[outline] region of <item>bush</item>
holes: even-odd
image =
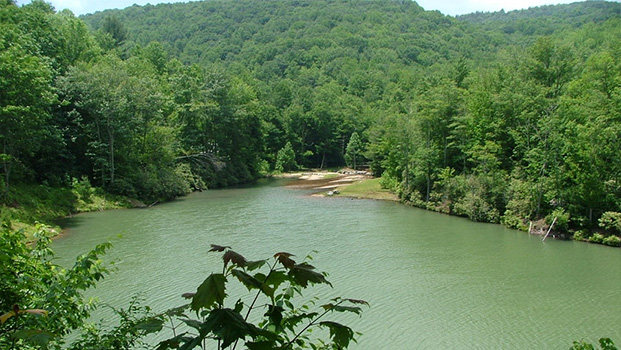
[[[606,230],[612,231],[616,233],[621,233],[621,213],[617,212],[605,212],[599,220],[599,226]]]
[[[308,348],[345,349],[354,338],[355,332],[349,327],[333,321],[323,319],[330,314],[345,312],[359,314],[363,311],[359,305],[366,305],[366,301],[336,297],[317,307],[315,311],[310,310],[319,299],[314,297],[313,302],[298,307],[294,306],[294,295],[302,296],[302,291],[314,284],[331,284],[325,279],[326,274],[315,271],[314,267],[307,262],[298,263],[292,259],[292,254],[281,252],[276,254],[269,260],[249,261],[243,256],[224,246],[212,245],[211,252],[221,252],[224,266],[218,273],[211,273],[197,289],[195,293],[185,293],[183,297],[191,300],[190,304],[169,310],[164,314],[169,316],[174,331],[179,326],[187,325],[196,331],[177,334],[172,338],[160,343],[158,349],[192,348],[202,345],[205,349],[207,341],[213,341],[222,349],[235,349],[239,341],[243,341],[246,349],[273,349]],[[229,286],[235,279],[250,292],[246,304],[236,297],[228,298]],[[309,333],[321,328],[329,330],[332,343],[328,345],[316,337],[310,337]],[[185,310],[195,312],[201,319],[189,319]]]
[[[195,174],[192,170],[191,166],[186,163],[178,163],[175,169],[175,172],[183,181],[189,185],[191,190],[196,190],[201,191],[207,189],[207,186],[201,177]]]
[[[553,212],[546,216],[546,224],[550,225],[554,222],[554,218],[556,218],[555,222],[554,227],[557,231],[567,232],[568,227],[570,219],[570,214],[566,212],[563,208],[556,208]]]
[[[111,245],[108,243],[99,245],[88,253],[77,258],[73,267],[69,269],[61,268],[53,263],[53,252],[49,247],[53,233],[50,229],[40,225],[35,235],[36,241],[30,245],[26,245],[24,235],[20,232],[12,232],[3,227],[0,232],[0,267],[0,291],[0,319],[0,349],[20,349],[59,348],[63,341],[63,337],[82,327],[93,308],[93,303],[83,296],[83,292],[92,287],[108,273],[107,267],[102,263],[100,258]]]
[[[609,246],[620,247],[621,247],[621,238],[618,238],[620,237],[614,235],[610,235],[603,240],[602,243]]]
[[[588,240],[589,242],[594,243],[602,243],[604,239],[604,237],[603,235],[598,233],[594,233]]]
[[[512,224],[506,224],[510,227],[516,227],[516,220],[523,221],[528,221],[529,219],[533,219],[537,207],[535,195],[531,183],[521,180],[513,178],[509,183],[507,196],[508,200],[505,215],[507,217],[506,221]]]
[[[354,340],[355,332],[348,326],[325,319],[338,313],[362,313],[361,305],[368,305],[365,301],[337,297],[318,305],[319,298],[315,297],[300,306],[296,299],[311,285],[322,284],[332,285],[326,279],[326,274],[317,271],[306,261],[297,263],[289,253],[276,253],[271,260],[249,261],[228,247],[212,245],[211,251],[221,252],[224,266],[219,272],[210,274],[194,293],[183,294],[191,303],[155,315],[148,306],[140,306],[140,299],[134,298],[127,309],[112,309],[119,318],[119,324],[113,328],[85,323],[94,307],[93,302],[84,298],[83,291],[92,287],[108,273],[108,268],[101,262],[101,257],[111,245],[106,243],[77,258],[73,269],[64,269],[52,264],[53,253],[49,246],[51,242],[49,228],[39,227],[36,242],[27,246],[23,234],[2,228],[0,234],[0,286],[0,349],[25,350],[67,348],[72,350],[83,349],[132,349],[144,344],[143,340],[146,335],[163,331],[165,323],[172,325],[173,338],[161,342],[156,349],[192,349],[198,346],[206,347],[208,342],[213,341],[219,349],[235,349],[240,340],[247,349],[345,349]],[[247,303],[227,293],[244,289],[228,287],[236,280],[249,291]],[[319,329],[329,330],[330,343],[310,333]],[[72,332],[75,336],[72,344],[65,344],[65,336]],[[189,319],[194,310],[198,319]]]
[[[463,199],[456,203],[454,207],[456,214],[466,216],[470,219],[476,222],[483,222],[498,223],[500,219],[500,215],[497,209],[492,207],[486,200],[479,195],[474,193],[468,193]]]
[[[601,350],[618,350],[614,343],[611,339],[607,338],[600,338],[598,342]],[[572,347],[568,350],[596,350],[594,346],[594,345],[587,343],[583,341],[574,341]]]
[[[390,176],[387,172],[384,172],[381,176],[380,180],[380,184],[381,188],[390,190],[391,191],[396,191],[399,187],[399,180],[394,177]]]
[[[521,217],[515,214],[512,210],[508,209],[507,209],[504,214],[501,218],[501,222],[505,225],[510,228],[513,228],[524,231],[528,230],[528,226]]]
[[[578,241],[582,241],[587,240],[588,234],[589,233],[585,230],[578,230],[573,234],[572,239]]]
[[[81,176],[83,177],[79,180],[75,178],[72,179],[71,187],[73,192],[77,197],[78,200],[81,200],[87,203],[91,201],[91,196],[94,190],[87,176]]]
[[[295,153],[290,142],[287,143],[282,149],[278,151],[276,159],[275,170],[277,172],[283,172],[290,171],[298,169],[298,165],[295,159]]]

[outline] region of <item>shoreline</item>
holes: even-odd
[[[270,177],[293,180],[284,186],[288,188],[312,190],[310,196],[321,197],[338,197],[356,199],[362,199],[383,200],[397,202],[418,208],[453,216],[455,215],[417,206],[402,200],[394,193],[381,187],[380,179],[364,171],[355,171],[351,169],[342,169],[337,171],[314,170],[274,175]],[[95,201],[90,201],[89,205],[80,205],[75,212],[70,212],[66,215],[62,215],[47,223],[41,222],[57,233],[51,238],[58,238],[67,234],[68,229],[62,228],[59,221],[83,213],[106,210],[148,208],[160,203],[156,202],[148,206],[141,202],[134,199],[102,196]],[[582,242],[599,244],[613,247],[617,246],[600,242],[594,242],[584,239],[574,239],[572,232],[562,232],[552,229],[548,232],[549,227],[540,220],[531,224],[531,230],[517,230],[535,236],[549,235],[549,239],[562,240],[574,240]],[[32,240],[33,229],[36,225],[26,225],[22,223],[17,225],[24,229],[28,240]],[[509,227],[500,223],[503,227]]]
[[[296,178],[299,180],[285,186],[290,188],[307,189],[316,190],[310,196],[323,197],[339,197],[357,199],[364,199],[385,200],[398,202],[421,209],[451,216],[455,215],[417,206],[399,199],[397,195],[388,190],[382,189],[379,183],[380,178],[376,178],[369,174],[352,174],[352,170],[347,170],[336,172],[320,171],[285,174],[279,177],[286,178]],[[546,238],[556,240],[575,241],[595,244],[618,248],[619,246],[590,241],[585,239],[574,239],[572,232],[562,232],[554,230],[553,225],[547,225],[542,218],[541,220],[531,222],[530,230],[525,230],[515,229],[533,236],[542,237],[544,242]],[[504,227],[511,228],[501,223],[494,223]]]
[[[298,172],[281,175],[280,178],[298,179],[284,187],[298,189],[309,189],[314,191],[310,196],[323,197],[340,197],[358,199],[371,199],[380,200],[399,201],[398,197],[393,193],[380,187],[379,179],[364,171],[354,171],[350,169],[345,169],[337,172],[329,171]]]

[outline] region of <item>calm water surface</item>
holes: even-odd
[[[120,210],[79,215],[67,221],[67,234],[54,243],[61,265],[99,243],[110,240],[115,244],[107,258],[117,260],[118,271],[102,282],[93,293],[104,303],[123,307],[134,294],[143,292],[156,312],[183,304],[180,294],[194,290],[210,272],[221,269],[219,255],[206,253],[210,243],[229,245],[249,259],[262,259],[282,250],[303,257],[312,252],[315,267],[328,273],[334,289],[320,288],[319,293],[327,297],[340,296],[368,300],[371,305],[360,318],[356,316],[341,320],[364,334],[351,350],[403,349],[568,349],[574,340],[584,339],[593,343],[600,337],[609,337],[621,345],[621,249],[581,243],[548,240],[543,244],[539,238],[495,225],[474,223],[467,220],[425,211],[390,202],[310,197],[308,191],[282,188],[283,180],[272,180],[252,187],[209,191],[193,194],[177,201],[142,210]]]

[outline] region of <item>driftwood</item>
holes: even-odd
[[[542,240],[543,243],[548,236],[553,228],[554,225],[557,219],[557,217],[555,217],[553,221],[546,234]]]

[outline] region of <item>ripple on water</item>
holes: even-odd
[[[495,225],[478,224],[462,219],[423,211],[389,202],[311,197],[304,191],[272,186],[263,186],[196,193],[181,200],[143,210],[122,210],[77,216],[68,235],[54,243],[60,257],[74,256],[103,241],[112,239],[115,245],[109,256],[119,260],[118,272],[106,279],[93,293],[112,306],[123,306],[134,293],[142,292],[156,311],[181,304],[180,294],[195,290],[209,272],[220,269],[219,256],[206,254],[210,243],[229,245],[250,259],[264,258],[280,251],[294,252],[299,260],[311,252],[317,268],[329,272],[335,289],[321,288],[318,293],[327,298],[341,296],[367,300],[372,304],[361,317],[349,315],[346,322],[364,334],[352,350],[397,349],[566,349],[577,339],[593,340],[606,335],[621,344],[621,250],[570,242],[542,241]],[[115,238],[121,232],[125,238]]]

